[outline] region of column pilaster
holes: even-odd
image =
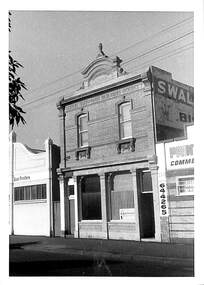
[[[107,203],[106,192],[105,177],[105,173],[100,173],[99,176],[100,174],[100,179],[101,195],[101,202],[102,218],[102,229],[104,236],[104,238],[108,239],[107,219]]]
[[[65,218],[66,220],[65,213],[65,179],[63,174],[61,174],[60,176],[59,174],[58,180],[59,178],[60,190],[60,220],[61,232],[61,236],[64,237],[65,237],[66,233],[66,222]]]
[[[63,106],[62,103],[64,99],[64,97],[62,97],[57,104],[57,107],[59,111],[58,118],[59,116],[59,125],[60,137],[60,141],[61,149],[60,147],[61,157],[61,162],[60,166],[61,168],[65,168],[66,166],[66,140],[65,123],[65,118],[66,116],[64,104]]]
[[[161,232],[160,215],[160,204],[159,193],[158,176],[158,167],[156,163],[149,162],[149,167],[151,174],[152,181],[153,197],[154,212],[155,226],[155,240],[157,241],[161,241]]]
[[[136,241],[140,241],[140,230],[139,213],[138,199],[138,195],[137,178],[137,169],[131,169],[132,179],[133,186],[134,198],[135,217],[135,232],[136,234],[135,239]]]
[[[79,238],[79,226],[78,221],[79,223],[79,208],[78,210],[79,204],[79,191],[77,181],[77,177],[75,176],[73,177],[74,181],[74,192],[75,200],[74,198],[75,204],[74,208],[75,212],[75,225],[74,236],[75,238]]]

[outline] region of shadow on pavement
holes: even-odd
[[[22,249],[23,245],[24,246],[30,245],[37,244],[40,242],[27,242],[23,243],[18,243],[10,244],[9,247],[10,250],[15,249]]]
[[[118,265],[122,262],[109,260],[104,262],[104,260],[85,260],[75,260],[41,261],[35,261],[31,263],[27,262],[23,262],[17,263],[10,262],[9,271],[9,276],[113,276],[110,267],[116,265],[118,269]]]

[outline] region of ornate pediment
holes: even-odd
[[[82,72],[83,78],[83,83],[81,89],[96,85],[110,80],[118,77],[122,75],[126,74],[120,65],[122,61],[119,57],[111,58],[106,55],[103,51],[103,48],[101,42],[99,45],[99,51],[97,56],[95,60],[90,63]]]

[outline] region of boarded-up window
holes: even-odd
[[[111,219],[114,220],[119,220],[120,218],[120,211],[121,209],[125,209],[134,208],[134,195],[133,188],[132,177],[131,173],[127,172],[123,172],[116,174],[113,176],[112,187],[110,195],[111,205]]]
[[[83,179],[81,197],[82,195],[82,219],[91,220],[96,220],[101,219],[102,215],[101,214],[101,198],[100,181],[99,176],[95,175],[90,175],[92,176],[88,176]]]

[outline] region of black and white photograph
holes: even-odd
[[[8,23],[8,51],[9,133],[7,130],[8,168],[7,198],[8,226],[7,236],[8,244],[8,277],[12,282],[21,277],[66,277],[65,282],[79,276],[82,283],[88,277],[134,277],[133,282],[145,279],[149,284],[151,276],[161,281],[170,278],[177,285],[185,278],[187,284],[194,284],[196,275],[195,265],[196,223],[196,207],[194,199],[198,192],[195,171],[197,157],[195,153],[196,131],[194,124],[196,97],[203,95],[196,93],[194,101],[194,79],[196,14],[194,9],[158,9],[112,9],[81,9],[48,9],[17,9],[11,5],[7,11]]]

